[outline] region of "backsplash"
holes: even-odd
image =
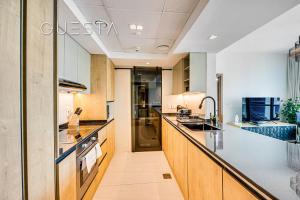
[[[175,113],[177,112],[176,107],[177,105],[181,105],[188,108],[192,110],[192,113],[203,114],[205,114],[205,106],[203,106],[203,108],[201,110],[198,108],[201,101],[205,96],[205,94],[203,93],[198,93],[196,94],[187,94],[173,95],[169,95],[162,97],[164,98],[162,108],[163,113]]]
[[[73,98],[73,94],[69,93],[65,93],[61,92],[59,94],[59,113],[58,120],[59,124],[63,124],[68,122],[68,113],[73,112],[73,106],[74,102]]]

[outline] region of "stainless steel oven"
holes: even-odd
[[[92,167],[90,171],[88,172],[87,168],[84,162],[85,162],[85,156],[91,151],[95,150],[94,148],[98,141],[98,136],[97,132],[87,138],[77,146],[77,151],[76,149],[77,156],[76,165],[77,175],[76,173],[77,179],[77,199],[82,199],[82,198],[86,192],[96,175],[97,175],[99,163],[99,162],[98,158],[95,163]]]

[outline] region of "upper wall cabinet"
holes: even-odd
[[[67,34],[58,34],[58,51],[57,49],[58,55],[58,74],[59,78],[67,79],[67,80],[83,84],[88,88],[84,93],[90,93],[90,81],[91,55],[76,42]],[[63,33],[63,30],[58,31]]]
[[[78,82],[85,85],[87,88],[88,89],[84,92],[86,93],[90,93],[90,89],[91,81],[90,77],[91,75],[91,57],[89,53],[82,48],[78,48],[77,51],[77,66],[78,78]]]
[[[65,34],[65,72],[64,77],[68,80],[76,82],[78,82],[77,59],[77,50],[79,47],[79,46],[69,35]]]
[[[84,111],[80,116],[80,120],[107,120],[107,108],[106,106],[108,101],[114,101],[114,66],[110,59],[105,55],[98,54],[91,56],[91,93],[87,95],[75,95],[74,102],[74,108],[80,106]]]
[[[206,92],[207,72],[207,54],[205,53],[189,53],[189,55],[188,55],[182,59],[174,66],[173,71],[173,94],[181,94],[187,92],[199,92],[204,93]]]
[[[114,65],[110,59],[107,59],[107,73],[106,71],[107,75],[107,101],[114,101],[114,82],[115,74],[114,76],[115,70],[115,69]]]

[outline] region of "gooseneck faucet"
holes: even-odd
[[[201,109],[203,105],[203,102],[207,99],[209,98],[212,99],[214,108],[213,120],[211,121],[216,122],[216,102],[214,98],[210,96],[207,96],[203,98],[199,106],[199,109]]]

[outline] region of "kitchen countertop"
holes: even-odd
[[[58,132],[58,155],[55,161],[57,165],[60,162],[75,150],[77,145],[80,144],[88,137],[92,134],[100,130],[112,121],[111,119],[110,121],[80,121],[80,125],[78,131],[74,129],[64,129]]]
[[[207,131],[193,131],[185,127],[177,121],[175,116],[167,115],[162,115],[167,121],[196,145],[209,155],[225,169],[235,174],[251,188],[257,191],[260,191],[274,199],[278,199],[299,200],[300,198],[297,196],[295,191],[290,188],[290,179],[292,176],[296,176],[297,172],[287,166],[287,142],[279,140],[259,134],[251,133],[245,130],[225,124],[221,124],[217,125],[223,130]],[[260,189],[258,190],[255,187]]]

